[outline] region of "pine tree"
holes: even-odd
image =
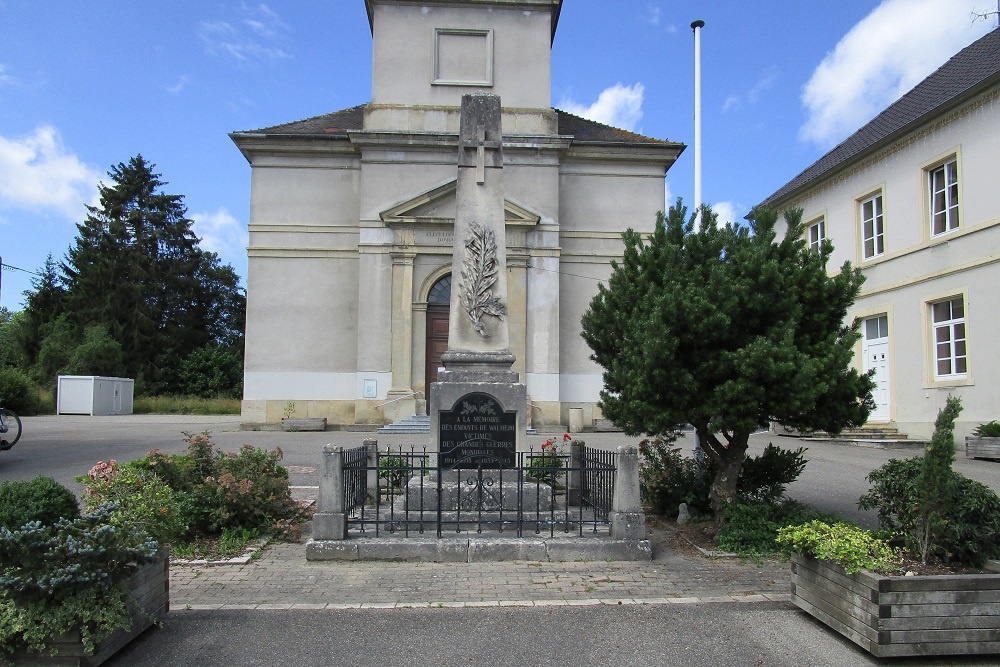
[[[58,265],[49,253],[39,276],[31,280],[32,289],[24,292],[25,300],[24,323],[19,332],[19,341],[27,368],[33,367],[37,362],[43,339],[51,325],[64,311],[66,294],[59,274]]]
[[[712,507],[721,523],[726,505],[733,501],[750,434],[771,422],[835,432],[864,422],[874,405],[871,398],[872,380],[850,367],[860,324],[844,324],[845,314],[859,292],[864,277],[847,262],[834,277],[827,274],[826,263],[832,248],[828,241],[818,253],[810,252],[804,240],[800,210],[785,213],[786,235],[777,241],[775,212],[755,210],[747,226],[732,224],[720,227],[708,206],[702,209],[703,223],[698,231],[679,200],[666,215],[659,214],[654,231],[647,241],[632,229],[623,234],[625,249],[622,262],[615,262],[607,285],[601,284],[582,321],[583,336],[593,352],[591,358],[604,368],[601,407],[605,415],[628,435],[671,435],[680,424],[692,424],[706,452],[719,466],[712,488]]]
[[[242,333],[245,298],[231,267],[221,265],[217,256],[200,249],[181,196],[165,194],[160,176],[140,154],[108,171],[111,183],[99,185],[100,205],[88,207],[87,219],[78,226],[79,235],[62,265],[66,287],[66,312],[76,329],[77,338],[82,342],[84,327],[96,323],[105,325],[110,338],[122,346],[122,366],[147,392],[183,390],[177,384],[176,371],[189,353],[211,343],[242,346]]]

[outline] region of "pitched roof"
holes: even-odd
[[[558,115],[558,134],[573,136],[576,142],[614,143],[633,144],[671,144],[676,142],[652,138],[580,117],[558,109],[554,109]]]
[[[882,146],[930,119],[945,112],[1000,81],[1000,29],[995,29],[961,51],[868,123],[768,197],[762,204],[770,204],[780,200]]]
[[[362,130],[364,126],[364,112],[367,105],[361,105],[301,120],[249,131],[234,132],[235,135],[254,134],[297,136],[317,135],[347,137],[348,130]],[[598,143],[672,145],[674,142],[652,138],[579,117],[560,110],[556,109],[559,134],[573,136],[575,142]]]
[[[358,130],[363,129],[364,111],[367,105],[359,105],[350,108],[301,120],[249,131],[236,132],[235,134],[301,135],[322,135],[347,136],[347,130]]]

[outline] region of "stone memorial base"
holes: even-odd
[[[519,484],[517,470],[487,470],[464,469],[442,471],[440,482],[440,496],[437,470],[430,471],[426,477],[412,477],[393,504],[396,512],[437,512],[438,508],[445,512],[481,512],[485,513],[516,512],[549,512],[553,507],[553,490],[551,486],[534,481],[524,481]]]

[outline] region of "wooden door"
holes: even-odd
[[[429,407],[431,387],[432,383],[437,381],[438,370],[441,365],[441,356],[448,348],[449,316],[449,304],[429,304],[427,310],[426,333],[427,331],[426,345],[425,392]]]

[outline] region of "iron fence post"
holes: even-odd
[[[347,519],[344,504],[343,447],[338,445],[326,444],[323,451],[322,473],[317,501],[317,511],[313,518],[313,540],[342,540],[347,538]]]
[[[611,537],[617,540],[639,540],[645,538],[645,519],[641,504],[638,449],[634,446],[620,446],[617,451],[617,464],[613,494],[611,518]]]

